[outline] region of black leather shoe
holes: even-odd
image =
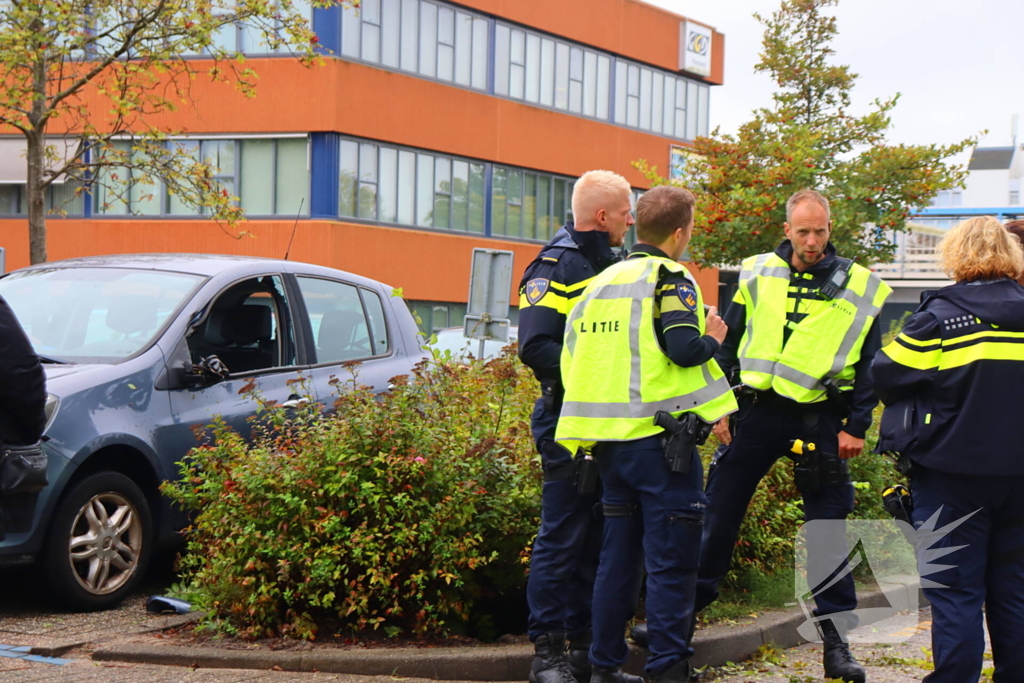
[[[567,661],[569,668],[577,683],[590,683],[592,674],[592,666],[589,659],[589,652],[592,641],[592,631],[588,631],[570,640]]]
[[[619,668],[607,669],[595,666],[592,669],[591,683],[645,683],[642,677],[636,676],[622,672]]]
[[[818,629],[823,641],[823,663],[826,679],[838,679],[848,683],[865,683],[866,677],[865,669],[860,665],[850,651],[847,644],[831,620],[818,622]]]
[[[568,665],[565,652],[566,640],[566,634],[563,630],[540,635],[535,642],[535,654],[531,664],[531,669],[528,679],[530,683],[577,683]]]
[[[652,677],[652,683],[689,683],[692,679],[693,673],[688,659],[683,659],[678,662],[668,669]]]
[[[648,636],[647,623],[638,623],[631,628],[629,634],[630,639],[638,646],[643,648],[647,648],[649,643]]]

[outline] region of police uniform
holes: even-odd
[[[46,422],[45,409],[46,398],[45,375],[38,357],[13,312],[4,299],[0,297],[0,445],[23,446],[36,444],[42,437]],[[5,499],[0,493],[0,540],[4,539],[5,527],[10,533],[28,530],[38,494],[21,494]]]
[[[736,408],[729,383],[713,358],[719,344],[704,335],[704,311],[700,291],[685,268],[654,247],[641,244],[625,262],[614,265],[593,280],[569,317],[561,366],[565,394],[555,438],[570,451],[592,447],[602,475],[605,519],[601,557],[594,593],[594,639],[590,655],[595,677],[617,671],[629,654],[623,635],[626,622],[634,614],[644,563],[647,569],[647,607],[651,654],[645,670],[657,680],[687,680],[676,676],[692,652],[685,635],[691,614],[705,499],[702,489],[702,469],[695,448],[690,448],[688,472],[673,472],[667,462],[662,429],[653,423],[660,409],[677,417],[691,411],[710,424]]]
[[[981,608],[985,609],[995,666],[993,681],[1024,681],[1024,509],[1024,424],[1018,399],[1024,382],[1024,289],[1011,280],[960,282],[941,290],[923,303],[894,341],[877,354],[871,371],[876,392],[890,411],[906,411],[910,428],[904,435],[883,432],[881,439],[901,439],[901,451],[912,463],[910,477],[913,502],[912,520],[919,533],[925,524],[936,531],[961,519],[960,525],[930,537],[921,532],[918,545],[920,569],[926,597],[931,602],[934,670],[923,679],[929,683],[977,681],[982,670],[985,642]]]
[[[821,260],[801,273],[791,266],[793,247],[787,239],[773,252],[744,260],[738,290],[725,319],[730,331],[717,357],[724,370],[742,386],[732,445],[711,464],[706,490],[709,501],[702,544],[696,606],[699,611],[717,598],[719,582],[730,569],[732,555],[744,514],[758,483],[777,460],[787,454],[794,439],[816,444],[822,475],[801,485],[806,520],[845,519],[854,507],[854,492],[845,462],[838,458],[838,432],[863,439],[876,401],[867,378],[871,360],[881,345],[877,316],[891,289],[869,270],[845,260],[838,262],[834,247],[829,243]],[[852,658],[841,639],[831,643],[839,654],[828,656],[834,627],[844,630],[855,624],[848,613],[857,607],[853,577],[849,575],[815,595],[817,616],[845,613],[842,623],[826,623],[826,659],[838,657],[840,669],[859,669],[859,675],[848,680],[863,680],[863,668],[845,666]],[[835,539],[832,547],[809,555],[809,575],[820,577],[833,573],[818,563],[841,565],[846,555],[845,539]],[[850,272],[845,286],[829,299],[820,289],[840,265]]]
[[[585,666],[591,623],[591,603],[600,542],[601,521],[594,513],[597,496],[580,497],[576,492],[571,455],[553,442],[562,397],[560,363],[567,314],[590,280],[618,259],[608,243],[608,233],[596,231],[577,232],[570,223],[561,228],[527,268],[520,284],[519,356],[543,385],[544,396],[537,400],[531,419],[532,433],[543,464],[542,522],[532,552],[527,591],[530,612],[528,635],[533,642],[550,634],[563,645],[566,635]]]

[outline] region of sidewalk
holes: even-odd
[[[504,681],[526,681],[533,649],[526,645],[436,648],[384,648],[376,649],[315,646],[299,651],[273,651],[256,647],[245,649],[212,646],[178,646],[170,639],[137,634],[101,646],[91,654],[94,660],[204,668],[273,670],[300,672],[319,672],[369,676],[384,675],[441,680]],[[783,650],[807,642],[796,629],[808,619],[799,607],[784,611],[768,612],[738,624],[720,625],[698,631],[695,638],[694,666],[716,666],[748,659],[767,644]],[[860,597],[860,609],[890,607],[896,612],[926,604],[917,585],[909,582],[885,584],[882,590]],[[887,625],[862,624],[863,633],[873,632],[872,639],[895,629],[905,629],[905,618]],[[625,670],[641,674],[647,652],[633,647]],[[47,649],[33,648],[33,654],[60,655],[62,650],[51,643]],[[143,628],[150,630],[157,620],[148,620]]]

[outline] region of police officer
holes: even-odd
[[[3,446],[28,446],[36,443],[41,439],[46,421],[44,410],[46,401],[45,378],[39,359],[10,307],[4,299],[0,297],[0,453]],[[14,512],[19,501],[11,499],[5,501],[0,493],[0,540],[4,535],[5,519]]]
[[[569,316],[561,367],[565,394],[556,433],[558,442],[573,451],[592,446],[603,483],[604,532],[594,596],[594,636],[590,654],[593,670],[592,683],[632,683],[641,679],[620,672],[629,652],[624,639],[625,622],[634,614],[644,562],[647,570],[647,603],[651,654],[645,670],[658,683],[681,683],[689,680],[691,648],[685,637],[692,609],[705,500],[695,427],[704,425],[708,434],[713,423],[737,408],[729,383],[713,358],[727,330],[713,308],[706,316],[699,287],[678,261],[689,241],[693,225],[694,196],[682,188],[663,186],[647,192],[637,203],[637,245],[628,259],[609,268],[592,280]]]
[[[1024,681],[1024,506],[1024,459],[1019,451],[1024,440],[1024,427],[1017,398],[1024,383],[1024,289],[1014,281],[1024,273],[1024,259],[1019,242],[991,216],[968,219],[950,231],[939,248],[946,271],[955,282],[925,300],[894,341],[876,355],[871,372],[875,390],[889,411],[908,409],[911,427],[905,435],[883,433],[881,437],[902,439],[904,458],[909,459],[914,525],[918,532],[918,550],[925,595],[931,603],[934,670],[923,679],[929,683],[978,681],[983,664],[985,642],[982,610],[984,605],[995,668],[992,681]],[[928,564],[944,567],[939,571],[929,570]]]
[[[622,246],[628,229],[634,222],[631,211],[631,186],[621,175],[597,169],[584,174],[575,184],[572,199],[574,222],[566,223],[526,269],[520,287],[519,356],[540,380],[543,395],[536,403],[532,418],[532,433],[543,463],[542,522],[532,552],[527,591],[530,613],[528,634],[536,649],[529,680],[539,683],[575,683],[574,675],[584,682],[589,676],[588,652],[591,635],[591,602],[600,541],[600,519],[593,513],[596,497],[576,494],[572,457],[554,442],[555,428],[562,399],[560,364],[566,317],[571,307],[591,279],[618,259],[612,248]],[[565,652],[567,638],[570,647],[568,659]]]
[[[795,440],[816,445],[815,458],[794,471],[803,499],[806,520],[843,520],[854,508],[854,493],[845,460],[861,453],[876,401],[867,378],[870,362],[882,344],[877,316],[891,289],[868,269],[838,257],[829,241],[831,226],[828,200],[815,190],[801,190],[787,200],[786,238],[775,251],[743,260],[738,291],[725,319],[730,332],[718,355],[720,366],[742,386],[734,437],[723,420],[715,431],[730,447],[710,468],[706,491],[709,501],[702,544],[696,606],[698,612],[718,597],[718,584],[728,571],[743,515],[758,484],[777,459],[789,453]],[[856,594],[851,574],[816,595],[816,624],[823,639],[825,677],[863,683],[866,673],[849,651],[844,632],[855,625]],[[841,539],[838,547],[809,553],[808,574],[825,578],[843,563],[847,550]]]

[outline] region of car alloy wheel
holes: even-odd
[[[142,549],[143,530],[139,512],[128,498],[116,492],[106,492],[95,495],[81,507],[72,526],[68,558],[72,566],[72,572],[81,587],[94,595],[106,595],[119,589],[133,576],[137,568]]]
[[[92,611],[114,608],[136,588],[147,568],[153,548],[153,522],[148,499],[135,481],[120,472],[99,471],[71,483],[55,509],[40,562],[47,579],[45,597],[58,608],[73,611]]]

